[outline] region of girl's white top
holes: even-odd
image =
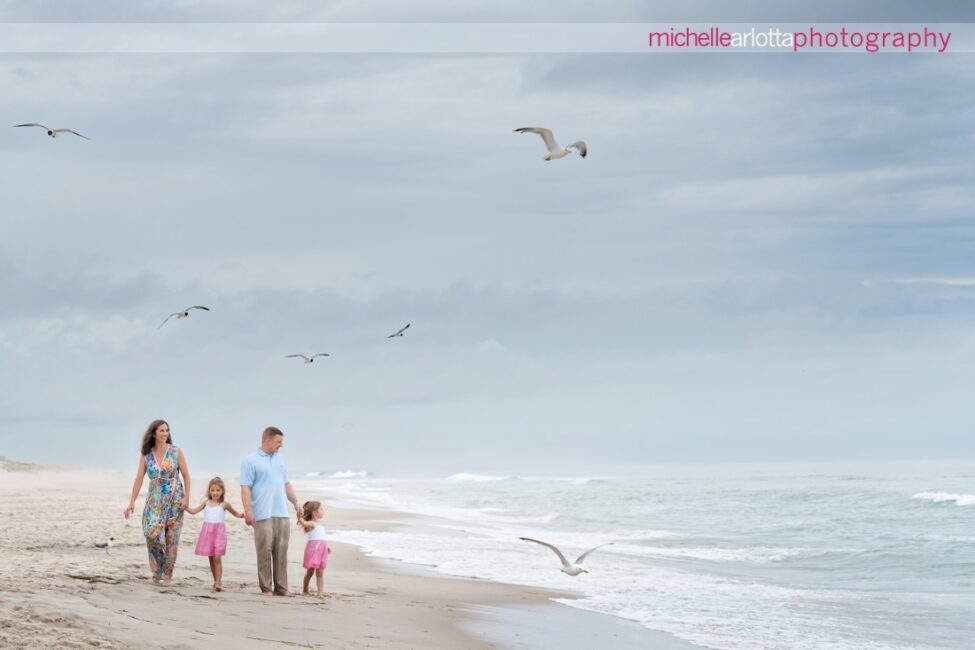
[[[204,510],[204,523],[225,523],[225,512],[223,504],[218,505],[220,506],[212,507],[207,505]]]
[[[325,531],[322,525],[318,524],[315,528],[308,532],[308,541],[326,541]]]

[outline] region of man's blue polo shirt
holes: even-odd
[[[268,454],[259,448],[245,458],[241,466],[240,477],[240,485],[251,487],[251,508],[254,518],[258,521],[274,517],[290,517],[285,485],[289,483],[286,466],[280,453]]]

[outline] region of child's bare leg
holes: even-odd
[[[309,588],[311,576],[315,573],[315,568],[308,568],[303,580],[303,595],[309,595],[310,593]]]
[[[317,595],[322,597],[323,593],[323,578],[324,570],[320,568],[315,570],[316,581],[317,591]]]
[[[213,572],[215,583],[215,587],[217,591],[222,591],[222,558],[218,556],[210,558],[213,565]]]
[[[210,556],[208,559],[210,570],[214,580],[214,586],[216,586],[217,580],[216,570],[215,565],[215,557]]]

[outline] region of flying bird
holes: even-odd
[[[520,537],[521,540],[535,543],[549,548],[557,555],[562,565],[561,571],[570,576],[576,576],[582,573],[588,573],[588,571],[582,568],[581,565],[588,555],[597,549],[607,545],[612,545],[613,542],[599,545],[588,550],[578,557],[575,562],[570,564],[566,559],[562,552],[555,546],[546,542],[530,538]]]
[[[395,333],[387,336],[387,338],[401,337],[403,336],[405,331],[410,327],[410,326],[409,322],[408,324],[399,330]]]
[[[574,148],[578,150],[582,158],[586,158],[587,152],[586,143],[580,140],[572,144],[567,148],[561,147],[555,140],[552,132],[550,129],[539,127],[525,127],[516,129],[513,132],[526,133],[534,133],[540,135],[548,149],[549,153],[542,157],[544,160],[548,161],[562,158],[572,153],[571,148]]]
[[[210,311],[208,307],[198,305],[194,306],[191,306],[182,311],[171,313],[157,328],[157,329],[161,328],[167,321],[175,316],[178,320],[183,319],[189,316],[189,312],[194,309],[198,309],[206,311]]]
[[[107,554],[108,551],[113,545],[114,540],[115,542],[115,537],[109,537],[107,541],[99,543],[95,543],[95,547],[100,549],[104,549]]]
[[[53,129],[37,123],[28,123],[24,124],[15,125],[15,127],[38,127],[44,129],[51,138],[55,138],[59,135],[70,133],[85,139],[92,140],[90,138],[70,129],[65,128]]]
[[[320,353],[314,355],[310,357],[302,354],[298,354],[286,355],[285,359],[286,358],[302,358],[305,364],[313,363],[314,359],[318,357],[326,357],[331,356],[327,353]]]

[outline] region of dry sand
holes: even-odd
[[[326,575],[326,597],[301,597],[303,535],[296,526],[291,538],[289,583],[294,597],[264,597],[257,588],[252,532],[242,521],[228,516],[228,553],[224,560],[224,592],[214,593],[206,559],[192,553],[203,515],[186,515],[173,585],[167,589],[155,586],[150,579],[140,521],[142,498],[137,502],[136,515],[127,521],[121,518],[133,476],[99,469],[69,471],[1,462],[0,472],[0,648],[256,648],[283,647],[460,649],[567,647],[566,643],[548,643],[547,627],[568,632],[580,648],[681,648],[692,647],[607,616],[593,615],[550,602],[550,598],[572,595],[486,581],[445,577],[419,569],[371,559],[354,546],[334,544]],[[405,515],[398,513],[328,507],[328,528],[382,529],[397,525]],[[93,546],[112,535],[116,545],[107,553]],[[239,490],[228,482],[229,499],[239,508]],[[199,498],[205,478],[196,476],[193,497]]]

